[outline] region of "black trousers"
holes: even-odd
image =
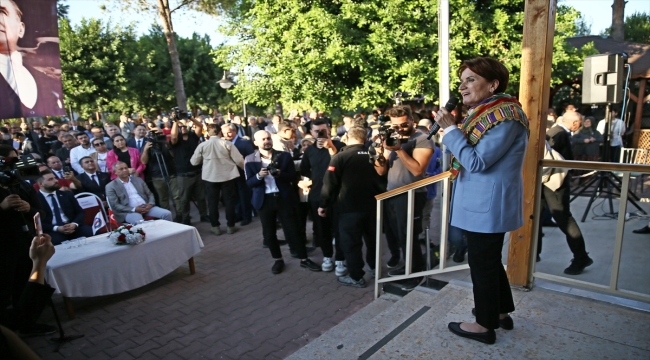
[[[505,233],[479,233],[464,230],[468,247],[468,260],[473,286],[474,299],[476,312],[476,322],[487,329],[497,329],[499,325],[499,314],[514,312],[514,304],[510,287],[506,273],[502,263],[501,256]]]
[[[318,215],[319,201],[310,201],[310,203],[312,214],[315,237],[314,241],[314,245],[320,247],[324,257],[334,257],[336,261],[342,261],[346,259],[340,247],[338,238],[333,246],[332,242],[333,238],[334,238],[333,233],[338,233],[338,219],[335,207],[329,208],[326,217],[322,217]],[[334,248],[336,248],[336,253],[334,253]]]
[[[565,234],[567,243],[576,260],[584,260],[588,257],[583,236],[579,227],[570,210],[570,205],[569,201],[570,195],[570,180],[568,175],[561,187],[554,191],[542,185],[542,208],[547,205],[552,216],[561,231]],[[539,255],[542,250],[542,227],[540,222],[538,241],[537,254]]]
[[[300,202],[297,209],[298,229],[300,236],[304,239],[305,243],[307,238],[306,234],[307,228],[307,219],[311,216],[313,219],[313,215],[310,215],[311,212],[311,207],[309,202]],[[313,223],[312,221],[312,227],[313,239],[316,239],[316,235]]]
[[[398,241],[403,253],[406,257],[407,214],[408,200],[407,194],[403,194],[387,199],[384,205],[387,213],[388,226],[386,229],[389,248],[391,247],[391,241],[388,233],[392,232],[392,237]],[[414,194],[414,207],[412,259],[412,272],[417,272],[425,270],[425,265],[420,245],[418,241],[418,236],[422,229],[422,214],[426,199],[426,193],[423,192]],[[392,248],[390,253],[394,254]]]
[[[250,221],[252,218],[252,206],[251,202],[252,196],[252,189],[247,185],[244,177],[240,176],[236,184],[238,193],[238,197],[236,207],[236,217],[241,219]]]
[[[18,239],[4,239],[7,243],[0,247],[0,278],[0,308],[5,309],[10,305],[16,308],[18,305],[20,297],[28,281],[31,271],[33,263],[29,256],[29,250],[31,243],[31,235],[27,233]]]
[[[367,251],[366,256],[366,261],[372,269],[376,268],[375,260],[376,244],[376,212],[354,212],[352,213],[342,213],[339,217],[339,242],[345,257],[350,277],[357,281],[361,279],[365,273],[363,270],[364,264],[362,251],[364,239]]]
[[[223,182],[214,182],[204,181],[207,194],[210,221],[212,227],[216,227],[220,226],[219,217],[219,212],[218,208],[219,200],[222,194],[226,210],[227,227],[231,227],[235,226],[236,216],[235,208],[237,199],[237,187],[236,182],[239,179],[237,178]]]
[[[298,258],[303,259],[307,258],[305,243],[298,231],[298,223],[296,213],[296,209],[285,201],[278,193],[265,194],[263,205],[258,211],[263,230],[264,243],[268,246],[273,258],[278,259],[282,258],[282,255],[276,234],[277,228],[277,218],[279,217],[285,237],[291,249],[297,253]]]

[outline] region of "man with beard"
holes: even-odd
[[[282,272],[285,265],[276,234],[277,221],[279,217],[287,241],[296,252],[297,258],[301,259],[300,266],[311,271],[321,271],[321,267],[308,258],[304,240],[298,233],[298,223],[296,215],[298,204],[298,197],[291,184],[296,176],[295,166],[290,155],[285,152],[273,150],[273,141],[269,132],[265,131],[258,131],[254,136],[255,144],[260,149],[245,158],[245,171],[247,183],[253,190],[252,205],[257,210],[262,224],[264,243],[268,247],[275,262],[272,268],[272,274],[278,274]]]
[[[239,195],[236,207],[237,218],[242,220],[241,221],[240,225],[244,226],[250,224],[252,220],[252,209],[251,200],[252,194],[251,189],[247,186],[244,171],[242,168],[238,168],[240,176],[237,180],[237,190]],[[222,134],[223,139],[232,142],[244,158],[251,154],[256,150],[252,142],[239,136],[237,126],[231,123],[232,124],[226,124],[221,126]]]
[[[375,168],[380,176],[388,173],[387,191],[416,182],[424,178],[426,169],[434,152],[435,147],[432,140],[427,140],[427,135],[415,130],[414,122],[410,107],[406,106],[397,106],[386,111],[386,115],[390,117],[392,129],[399,135],[399,141],[394,146],[388,146],[384,140],[384,158],[375,161]],[[399,263],[399,253],[396,244],[400,246],[405,257],[407,238],[407,217],[408,197],[405,193],[386,200],[384,206],[387,223],[386,234],[387,240],[392,256],[388,263],[389,268],[397,267]],[[426,187],[415,190],[413,214],[413,231],[412,264],[411,273],[419,272],[425,270],[422,252],[417,239],[422,227],[422,214],[426,199]],[[421,283],[422,277],[402,281],[402,289],[406,291],[412,290]],[[388,272],[389,276],[405,275],[405,268],[401,267]]]
[[[52,128],[47,125],[43,125],[41,128],[43,132],[43,136],[39,138],[37,142],[38,144],[38,148],[43,159],[49,156],[54,154],[52,150],[52,146],[58,142],[58,140]]]
[[[80,175],[84,170],[82,166],[79,161],[84,157],[89,156],[97,150],[91,145],[89,136],[85,132],[81,132],[76,135],[77,142],[80,144],[74,148],[70,152],[70,162],[73,169]]]
[[[51,171],[42,172],[38,182],[40,188],[38,195],[43,210],[42,215],[42,222],[43,232],[49,235],[52,239],[52,244],[57,245],[66,240],[82,237],[89,237],[93,235],[92,227],[83,224],[85,214],[72,193],[58,190],[60,187],[57,179]]]

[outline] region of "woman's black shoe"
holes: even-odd
[[[456,322],[452,322],[448,324],[449,330],[453,333],[459,336],[474,340],[488,344],[494,344],[496,340],[496,335],[495,331],[490,329],[486,332],[478,333],[468,332],[461,329],[460,326],[461,323]]]
[[[506,318],[500,319],[499,320],[499,327],[505,330],[511,330],[514,328],[514,324],[512,318],[509,316],[504,317]],[[471,312],[473,316],[476,316],[474,307]]]
[[[279,274],[282,272],[285,265],[284,261],[282,260],[276,260],[272,268],[272,273],[275,274]]]

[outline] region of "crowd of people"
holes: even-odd
[[[280,246],[288,245],[290,256],[299,260],[299,266],[311,271],[334,272],[341,286],[366,287],[365,272],[375,273],[376,211],[375,196],[442,172],[440,146],[428,136],[435,122],[443,129],[436,135],[453,156],[450,169],[454,180],[449,240],[455,247],[454,261],[463,262],[467,252],[474,287],[476,323],[449,323],[449,328],[454,334],[493,344],[496,328],[511,329],[514,304],[500,256],[505,234],[523,225],[523,188],[521,170],[528,137],[528,121],[516,99],[504,93],[510,75],[503,65],[490,58],[478,58],[464,62],[458,73],[462,80],[460,90],[467,113],[461,123],[458,116],[436,106],[415,113],[410,105],[397,105],[384,110],[381,125],[377,120],[383,110],[377,109],[370,115],[344,116],[342,125],[335,128],[330,118],[320,111],[301,116],[294,110],[286,119],[280,114],[243,118],[235,115],[208,117],[179,113],[136,121],[122,115],[119,124],[70,121],[66,123],[23,123],[20,127],[0,128],[3,135],[0,146],[0,170],[11,169],[20,155],[31,155],[38,169],[30,176],[0,179],[1,222],[12,241],[1,242],[3,278],[0,282],[0,308],[21,309],[19,301],[31,268],[29,244],[35,241],[45,247],[94,233],[84,222],[84,212],[73,195],[82,192],[94,193],[119,223],[135,223],[150,217],[192,225],[189,206],[194,203],[202,222],[210,222],[212,235],[233,234],[259,216],[262,227],[262,245],[270,251],[272,274],[281,274],[286,266]],[[406,275],[407,228],[413,228],[411,274],[426,270],[421,244],[432,246],[423,235],[430,222],[436,188],[432,185],[415,190],[412,218],[407,217],[409,202],[407,193],[387,198],[383,206],[385,235],[390,255],[388,276]],[[591,117],[585,118],[569,107],[547,130],[548,145],[565,159],[598,160],[603,136]],[[585,241],[569,209],[570,176],[555,186],[545,184],[542,196],[575,257],[564,273],[576,276],[593,263],[586,250]],[[37,316],[30,312],[29,321],[7,325],[25,334],[53,333],[54,328],[36,323]],[[611,152],[614,156],[625,128],[615,114],[607,133],[610,137]],[[27,220],[41,211],[45,238],[33,239],[34,225]],[[422,283],[423,277],[396,281],[407,292]],[[319,249],[324,259],[320,265],[311,260],[310,255]],[[307,225],[311,217],[313,246],[308,246]],[[219,206],[225,208],[225,229],[221,226]],[[540,234],[537,259],[543,247]],[[285,240],[277,238],[280,226]]]

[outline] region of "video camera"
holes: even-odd
[[[37,163],[32,155],[22,155],[19,157],[6,157],[0,160],[0,185],[7,187],[18,185],[22,179],[35,180],[40,176]]]
[[[189,113],[186,111],[181,110],[179,107],[175,107],[171,109],[171,113],[175,120],[184,120],[189,118]]]
[[[387,146],[395,146],[400,141],[399,137],[399,133],[393,128],[386,123],[390,122],[390,117],[383,115],[379,115],[377,119],[379,123],[378,134],[382,144],[385,140]]]
[[[165,134],[157,130],[151,130],[147,133],[146,137],[152,144],[152,149],[154,149],[158,151],[162,151],[162,146],[166,145],[167,141],[167,138]]]

